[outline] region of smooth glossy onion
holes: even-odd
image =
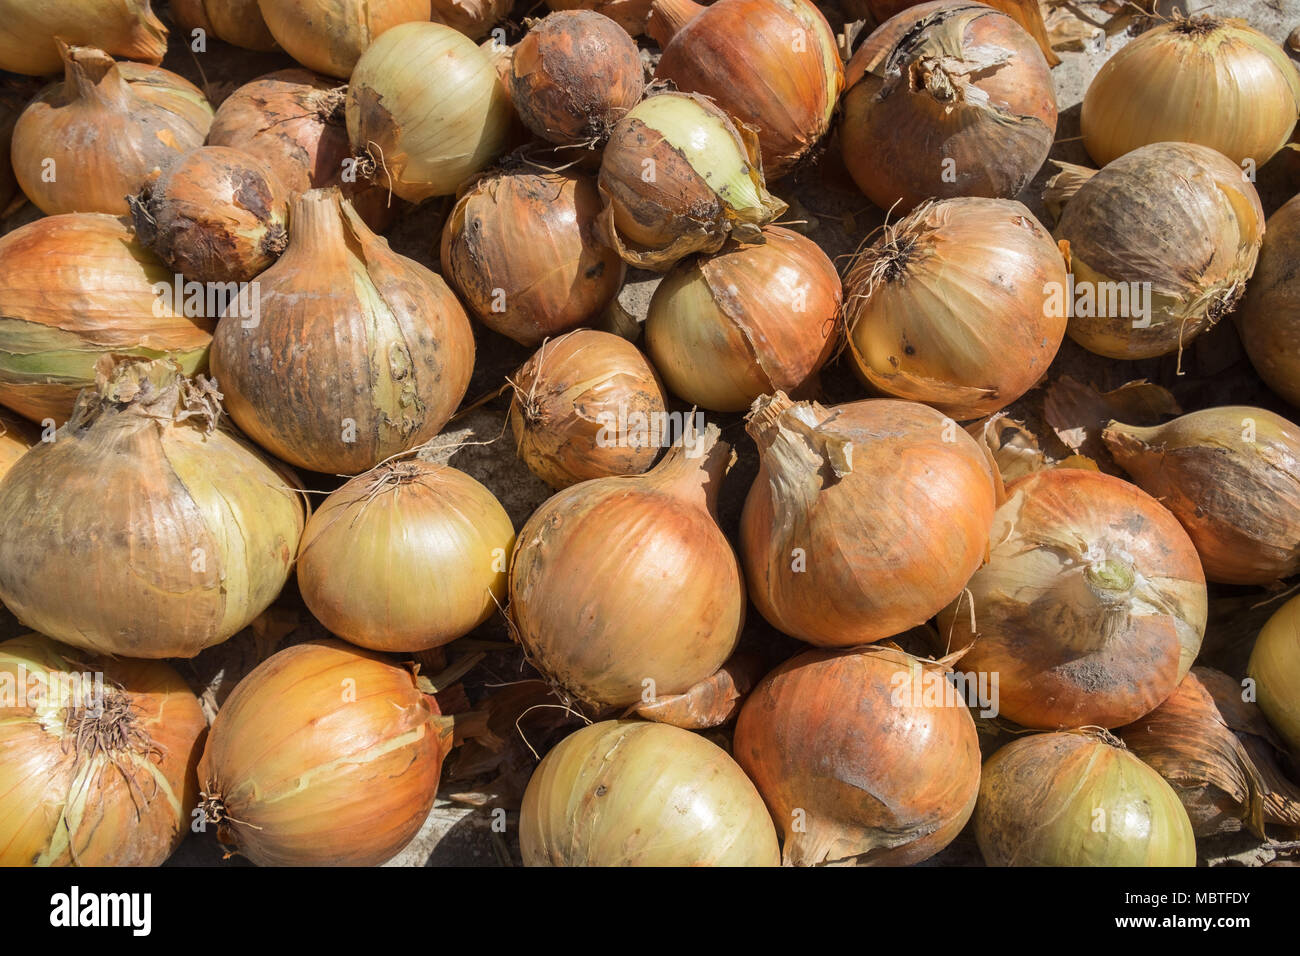
[[[271,34],[283,49],[298,62],[314,71],[339,78],[348,78],[362,54],[384,33],[397,25],[415,21],[429,21],[431,13],[431,0],[258,0],[260,11]]]
[[[0,69],[35,76],[54,74],[62,68],[58,39],[73,45],[90,43],[112,55],[156,65],[160,63],[166,51],[168,30],[153,12],[149,0],[0,0],[0,22],[6,25],[0,32]]]
[[[1283,738],[1295,759],[1300,760],[1300,598],[1292,598],[1272,615],[1256,639],[1247,668],[1248,675],[1255,681],[1258,703],[1270,724]]]
[[[251,50],[267,52],[276,50],[278,46],[261,13],[257,0],[170,0],[169,7],[184,36],[190,38],[196,29],[232,45]]]
[[[1294,266],[1300,259],[1300,195],[1279,208],[1269,219],[1257,265],[1246,288],[1246,296],[1234,317],[1241,340],[1254,368],[1270,389],[1294,406],[1300,407],[1300,272]]]

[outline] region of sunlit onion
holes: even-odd
[[[1258,636],[1252,651],[1247,670],[1256,685],[1259,706],[1272,726],[1286,742],[1295,760],[1300,760],[1300,598],[1292,598],[1272,615]]]
[[[264,19],[258,5],[258,0],[170,0],[169,7],[184,37],[191,38],[195,30],[201,30],[206,34],[233,45],[251,50],[268,52],[277,49],[277,44]]]
[[[1280,207],[1269,219],[1257,265],[1246,288],[1246,296],[1234,317],[1241,340],[1255,370],[1269,387],[1293,406],[1300,407],[1300,273],[1294,267],[1300,259],[1300,195]]]
[[[413,21],[429,21],[431,13],[431,0],[258,0],[259,9],[272,36],[289,55],[308,68],[327,75],[346,78],[351,74],[361,54],[389,29]]]
[[[157,65],[166,53],[167,29],[152,10],[149,0],[0,0],[0,22],[6,25],[0,32],[0,69],[34,76],[54,74],[62,68],[58,39],[72,45],[92,44],[112,55]]]

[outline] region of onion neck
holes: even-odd
[[[704,11],[706,7],[691,0],[655,0],[651,5],[646,31],[662,50],[684,26]]]
[[[1103,432],[1103,441],[1117,462],[1126,470],[1152,453],[1152,441],[1157,438],[1158,427],[1148,427],[1130,426],[1111,420]]]
[[[720,440],[720,429],[711,423],[702,435],[689,426],[686,434],[671,447],[661,462],[645,476],[670,495],[700,505],[716,518],[719,489],[733,459],[730,445]]]
[[[821,406],[811,402],[793,403],[784,392],[778,391],[773,395],[761,397],[754,404],[747,421],[747,430],[759,447],[761,461],[767,470],[775,513],[788,516],[810,513],[825,483],[852,471],[852,442],[842,436],[827,432],[819,426],[832,416]]]
[[[123,77],[114,59],[106,53],[93,47],[69,46],[61,40],[57,40],[65,68],[65,89],[75,99],[125,109],[131,98],[129,86]]]
[[[1081,619],[1072,631],[1062,635],[1064,645],[1080,653],[1089,653],[1101,649],[1122,633],[1129,623],[1137,577],[1131,562],[1117,557],[1110,557],[1088,565],[1078,574],[1070,576],[1077,593],[1072,605],[1082,611]]]
[[[288,243],[280,263],[293,262],[296,257],[304,259],[299,265],[315,273],[338,264],[337,259],[345,254],[348,249],[356,245],[357,229],[356,216],[348,217],[339,188],[334,187],[309,190],[299,195],[293,202],[290,210]]]

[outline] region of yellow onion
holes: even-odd
[[[257,0],[261,14],[272,36],[287,53],[307,68],[333,77],[348,78],[362,54],[383,34],[393,27],[413,21],[428,21],[431,14],[431,0]]]
[[[192,37],[194,30],[201,29],[207,34],[232,45],[251,50],[268,52],[277,49],[277,44],[260,11],[257,0],[170,0],[169,5],[171,12],[187,41]]]
[[[1109,358],[1131,359],[1148,358],[1177,351],[1235,307],[1255,266],[1266,224],[1258,195],[1239,167],[1208,147],[1181,143],[1157,143],[1129,152],[1097,172],[1078,171],[1082,182],[1068,199],[1054,236],[1069,243],[1074,290],[1067,334],[1086,349]]]
[[[159,866],[190,832],[191,815],[197,803],[195,768],[207,724],[199,702],[175,670],[166,664],[82,655],[34,633],[0,643],[0,866]]]
[[[952,648],[976,644],[962,659],[963,669],[999,674],[1000,715],[1025,727],[1055,729],[1093,725],[1110,728],[1124,725],[1151,711],[1174,691],[1198,654],[1207,619],[1206,583],[1193,545],[1174,517],[1155,499],[1119,478],[1086,469],[1060,468],[1036,472],[1012,483],[994,518],[989,559],[967,582],[967,592],[939,615],[940,632]]]
[[[662,272],[686,254],[718,250],[730,235],[741,241],[762,242],[761,228],[786,210],[786,204],[766,192],[756,139],[751,129],[736,126],[711,100],[694,94],[666,92],[647,97],[620,120],[612,132],[603,154],[598,183],[606,206],[598,221],[606,241],[630,264]]]
[[[30,423],[0,408],[0,478],[34,445],[41,440],[41,435]]]
[[[356,474],[434,437],[451,416],[467,389],[474,360],[474,341],[467,316],[441,278],[418,263],[392,252],[386,240],[370,231],[335,188],[305,192],[291,205],[289,245],[277,263],[257,278],[257,309],[228,308],[214,335],[211,362],[232,418],[250,437],[284,461],[318,472]],[[243,294],[238,306],[251,304]]]
[[[1191,824],[1175,792],[1158,774],[1109,735],[1073,732],[1032,735],[1018,739],[998,750],[984,766],[975,816],[975,833],[985,862],[991,866],[1195,866],[1196,850]]]
[[[706,7],[689,0],[654,0],[648,29],[664,51],[656,69],[656,79],[671,81],[677,89],[709,96],[739,124],[747,124],[758,131],[763,168],[768,177],[775,180],[791,170],[828,131],[839,95],[844,86],[844,71],[833,32],[825,17],[810,0],[721,0]]]
[[[99,212],[119,215],[127,213],[127,196],[137,192],[182,154],[203,144],[214,113],[201,91],[180,76],[159,68],[130,63],[116,63],[105,51],[89,47],[69,47],[59,41],[65,64],[65,79],[48,87],[27,106],[15,125],[11,155],[15,174],[25,195],[46,214]]]
[[[546,0],[546,6],[553,11],[584,9],[593,10],[613,20],[634,38],[645,33],[652,0]]]
[[[647,350],[671,391],[687,401],[717,411],[740,411],[748,408],[757,397],[780,389],[798,394],[817,390],[819,371],[834,351],[842,295],[841,284],[833,264],[815,242],[782,227],[765,226],[762,245],[731,244],[716,253],[683,260],[658,284],[649,306],[645,329]]]
[[[1234,316],[1242,343],[1254,368],[1270,389],[1294,406],[1300,407],[1300,274],[1294,266],[1300,259],[1300,195],[1279,208],[1269,219],[1257,265],[1247,286],[1245,298]]]
[[[217,714],[197,771],[206,821],[219,824],[218,839],[260,866],[375,866],[392,857],[414,837],[433,806],[443,760],[450,745],[450,721],[440,717],[434,698],[421,692],[411,670],[331,639],[294,645],[271,656],[240,681]]]
[[[203,306],[175,295],[175,277],[136,241],[122,220],[102,214],[69,214],[40,219],[0,237],[0,403],[37,422],[50,418],[61,424],[71,412],[79,390],[93,383],[95,360],[108,354],[174,358],[187,375],[202,369],[207,362],[211,323]]]
[[[1240,165],[1262,166],[1287,143],[1300,115],[1300,73],[1277,43],[1239,19],[1202,15],[1166,21],[1128,43],[1104,63],[1086,90],[1080,116],[1084,146],[1094,161],[1102,166],[1139,147],[1159,142],[1188,142],[1210,147]]]
[[[746,428],[758,445],[761,466],[745,501],[739,539],[752,601],[770,623],[791,636],[822,646],[853,646],[893,636],[925,622],[957,595],[985,556],[996,501],[991,467],[976,442],[954,422],[928,406],[891,400],[870,400],[826,408],[814,402],[792,403],[783,392],[756,401]]]
[[[517,371],[511,382],[514,395],[508,415],[518,454],[532,473],[558,490],[594,478],[639,474],[648,470],[659,453],[659,445],[650,441],[649,425],[664,418],[667,398],[655,370],[636,346],[614,334],[583,328],[546,343]]]
[[[882,24],[861,46],[846,67],[847,87],[840,135],[844,161],[859,188],[879,207],[888,210],[898,204],[906,211],[928,198],[967,196],[1013,198],[1023,190],[1047,158],[1056,130],[1057,110],[1049,68],[1033,38],[1012,18],[983,4],[954,0],[938,0],[907,9]]]
[[[510,570],[510,609],[518,638],[530,662],[565,693],[586,704],[628,706],[640,700],[680,693],[714,673],[736,648],[745,613],[744,582],[733,550],[715,521],[718,490],[730,459],[730,446],[720,440],[716,425],[700,433],[688,428],[657,466],[644,475],[599,478],[564,489],[542,505],[520,531]]]
[[[600,242],[594,222],[602,206],[594,178],[571,172],[551,172],[510,163],[483,176],[465,189],[444,225],[441,243],[442,271],[477,318],[490,328],[528,347],[594,319],[617,295],[625,274],[625,265],[615,252]]]
[[[700,735],[664,724],[627,720],[611,720],[590,725],[566,737],[541,762],[527,785],[520,814],[520,845],[525,866],[776,866],[780,859],[775,830],[755,787],[726,752]]]
[[[306,515],[294,475],[218,424],[221,398],[210,381],[184,379],[169,362],[103,359],[96,386],[83,392],[72,417],[51,442],[37,444],[0,480],[0,599],[23,623],[55,639],[93,651],[139,658],[189,657],[236,634],[269,606],[288,580]]]
[[[465,634],[488,618],[505,599],[507,561],[514,544],[514,530],[508,515],[490,491],[467,474],[439,462],[415,459],[387,463],[351,480],[329,495],[308,521],[298,552],[297,584],[309,609],[331,632],[356,645],[380,651],[415,652],[443,645]]]
[[[980,752],[975,724],[964,700],[942,690],[949,685],[941,667],[888,646],[809,651],[788,660],[761,681],[743,704],[735,729],[734,758],[756,784],[783,836],[783,860],[790,865],[851,864],[905,866],[927,859],[952,841],[969,819],[975,805],[980,776]]]
[[[478,40],[487,35],[493,26],[508,16],[512,6],[512,0],[433,0],[431,19],[435,22],[440,22],[450,26],[474,40]]]
[[[374,161],[374,181],[413,203],[435,196],[452,195],[467,178],[489,165],[505,148],[513,114],[492,61],[464,35],[447,26],[434,23],[408,23],[391,30],[366,49],[351,76],[345,107],[348,133],[354,148]]]
[[[1300,598],[1292,598],[1272,615],[1257,636],[1246,671],[1255,683],[1259,706],[1271,725],[1283,738],[1295,759],[1300,760]]]
[[[962,198],[925,203],[895,225],[886,225],[880,239],[857,256],[844,279],[848,338],[857,369],[870,386],[888,395],[926,403],[961,421],[994,413],[1019,398],[1042,377],[1055,356],[1066,331],[1066,309],[1045,307],[1053,287],[1062,306],[1067,286],[1067,265],[1049,233],[1020,202],[1000,199]]]
[[[1242,406],[1225,406],[1189,413],[1163,425],[1144,428],[1112,421],[1102,435],[1113,457],[1145,491],[1154,496],[1177,517],[1192,539],[1208,580],[1232,584],[1267,584],[1300,572],[1300,427],[1265,409]]]
[[[197,282],[243,282],[251,279],[277,259],[287,244],[288,195],[266,162],[230,147],[210,146],[196,149],[180,157],[156,180],[129,201],[137,239],[152,250],[166,266]]]
[[[0,69],[35,76],[54,74],[61,68],[60,40],[73,45],[91,43],[110,54],[155,65],[160,63],[166,51],[167,29],[152,11],[149,0],[7,0],[0,0],[0,20],[5,26],[0,32]]]

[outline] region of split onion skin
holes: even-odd
[[[1258,635],[1247,666],[1247,673],[1255,681],[1258,703],[1269,723],[1282,737],[1294,759],[1300,760],[1300,685],[1300,598],[1292,598],[1272,615]]]
[[[414,21],[427,22],[431,15],[431,0],[258,0],[259,9],[272,36],[287,53],[307,68],[327,75],[346,79],[352,72],[363,52],[388,30],[400,24]]]
[[[49,75],[60,71],[61,62],[58,39],[70,44],[93,44],[111,55],[154,65],[161,62],[166,51],[168,30],[153,11],[150,0],[75,0],[71,2],[33,2],[29,0],[0,0],[0,20],[6,27],[0,34],[0,70],[35,76]]]
[[[1001,748],[985,764],[975,816],[975,834],[985,861],[989,866],[1195,866],[1196,850],[1191,824],[1175,792],[1155,771],[1125,749],[1084,733],[1056,733],[1025,736]]]
[[[664,724],[627,720],[596,722],[562,740],[542,761],[528,783],[520,813],[520,843],[525,866],[776,866],[780,860],[775,829],[753,784],[726,752],[700,735]]]
[[[1270,389],[1293,406],[1300,408],[1300,277],[1293,266],[1300,258],[1300,195],[1285,204],[1269,218],[1257,265],[1246,289],[1246,297],[1234,316],[1241,341],[1254,368]]]
[[[278,45],[271,33],[260,11],[257,0],[170,0],[169,9],[185,36],[192,36],[194,30],[199,29],[229,44],[254,51],[269,52],[278,49]]]

